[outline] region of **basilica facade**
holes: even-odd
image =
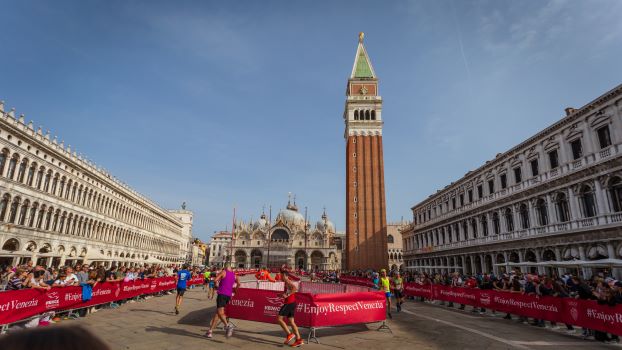
[[[231,255],[235,266],[239,268],[279,267],[284,264],[300,269],[309,270],[337,270],[342,268],[342,245],[343,236],[336,233],[334,224],[330,220],[325,212],[313,225],[300,213],[295,203],[288,202],[287,207],[279,212],[275,219],[271,222],[263,213],[257,221],[242,221],[236,222],[233,233],[233,239],[227,242],[228,246],[223,247],[223,251]],[[217,253],[213,250],[210,255],[214,254],[213,262],[218,265]]]
[[[192,214],[189,210],[169,212],[80,155],[68,145],[26,121],[23,115],[16,117],[15,110],[5,111],[4,104],[0,101],[0,265],[14,265],[32,260],[44,266],[56,266],[80,262],[90,263],[134,265],[153,264],[171,264],[186,261],[191,240]]]
[[[588,277],[600,269],[613,270],[614,275],[621,279],[622,245],[622,84],[578,109],[566,108],[564,117],[511,149],[503,153],[412,207],[413,223],[402,230],[404,245],[404,259],[409,269],[429,272],[501,272],[516,268],[532,272],[556,274],[567,272],[580,273]]]

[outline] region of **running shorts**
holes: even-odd
[[[224,308],[229,302],[231,298],[230,296],[223,295],[218,293],[216,303],[217,304],[217,308]]]
[[[400,290],[395,290],[394,293],[394,297],[397,298],[402,298],[402,291]]]
[[[183,296],[186,290],[186,288],[177,288],[177,294],[181,296]]]
[[[293,318],[295,313],[296,307],[296,303],[291,303],[289,304],[284,304],[280,309],[278,315],[284,317]]]

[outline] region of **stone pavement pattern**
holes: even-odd
[[[580,348],[601,349],[622,349],[618,346],[601,344],[593,341],[585,341],[562,332],[542,329],[488,316],[481,316],[433,305],[408,301],[404,305],[404,312],[395,315],[389,323],[393,333],[377,331],[379,324],[361,325],[323,329],[316,331],[321,344],[304,344],[305,349],[381,349],[385,350],[398,349],[553,349],[562,346],[567,349]],[[283,348],[283,332],[277,325],[235,320],[237,327],[232,338],[226,339],[222,330],[215,330],[213,339],[204,338],[208,320],[215,311],[215,300],[207,300],[207,294],[200,287],[187,291],[180,315],[175,315],[173,311],[175,295],[152,298],[144,302],[123,304],[119,309],[105,309],[76,321],[63,321],[62,324],[70,325],[79,323],[90,329],[111,345],[114,350],[205,349],[268,349]],[[306,337],[308,330],[301,329],[302,335]]]

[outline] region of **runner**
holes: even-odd
[[[217,275],[217,272],[215,267],[210,271],[209,286],[208,299],[211,300],[213,299],[216,288],[215,279]]]
[[[190,273],[187,269],[189,265],[185,264],[182,266],[182,270],[179,270],[176,275],[177,285],[177,294],[176,299],[175,314],[178,315],[179,313],[179,309],[183,300],[183,296],[186,290],[187,285],[187,281],[190,277]]]
[[[206,269],[203,273],[204,281],[203,285],[203,289],[206,293],[208,291],[210,287],[209,288],[210,277],[211,271],[210,270],[206,268]],[[207,285],[207,289],[206,291],[206,287]]]
[[[285,292],[281,295],[284,299],[284,303],[279,312],[277,317],[277,321],[287,335],[284,344],[288,345],[295,337],[296,341],[289,346],[294,347],[301,347],[304,343],[301,337],[297,326],[294,320],[294,316],[296,308],[295,295],[297,291],[296,287],[289,278],[289,272],[285,264],[281,269],[280,275],[282,276],[282,280],[285,284]],[[291,332],[284,320],[284,317],[287,317],[292,329]]]
[[[385,269],[381,269],[380,286],[380,290],[384,292],[386,297],[387,303],[387,309],[389,318],[392,318],[391,311],[391,298],[390,285],[390,281],[388,277]]]
[[[213,317],[209,328],[205,336],[208,338],[213,338],[212,331],[217,325],[219,320],[224,324],[224,328],[227,338],[231,337],[233,333],[233,326],[228,323],[225,313],[225,307],[229,302],[232,296],[236,293],[240,283],[238,276],[232,271],[229,263],[227,263],[222,271],[218,275],[215,280],[216,283],[219,283],[217,299],[216,298],[217,312]],[[234,283],[235,285],[235,291],[234,288]]]
[[[393,292],[394,295],[396,300],[396,304],[397,312],[401,312],[401,306],[403,302],[403,280],[399,271],[397,271],[393,280],[394,285]]]

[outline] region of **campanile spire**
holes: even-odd
[[[346,90],[346,105],[344,113],[345,128],[344,137],[346,141],[346,228],[347,270],[376,268],[386,268],[388,263],[387,253],[386,214],[384,183],[384,171],[382,141],[382,100],[378,91],[378,80],[363,42],[364,35],[361,31],[350,78]]]

